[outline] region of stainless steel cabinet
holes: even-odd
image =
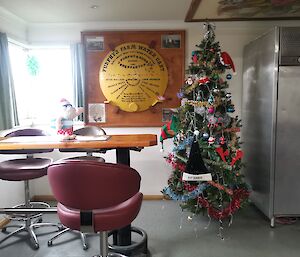
[[[252,188],[251,198],[254,203],[271,221],[271,226],[274,226],[274,217],[279,216],[300,216],[300,137],[298,133],[300,129],[300,27],[277,27],[251,42],[244,48],[243,83],[242,118],[243,122],[242,138],[244,142],[245,160],[246,167],[245,172],[246,179]]]

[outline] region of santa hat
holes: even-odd
[[[220,60],[222,64],[223,65],[227,67],[230,66],[230,67],[233,71],[234,74],[235,72],[235,67],[232,59],[228,53],[227,52],[223,52],[222,51]]]
[[[201,152],[198,141],[196,136],[194,136],[190,151],[189,158],[186,165],[186,169],[182,176],[182,180],[185,181],[211,181],[212,179],[211,173],[208,173],[208,169],[206,167],[202,158]]]
[[[67,100],[64,98],[63,97],[60,101],[60,104],[63,106],[71,105],[71,103]]]

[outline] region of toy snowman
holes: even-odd
[[[81,107],[77,108],[73,107],[71,103],[67,100],[64,98],[60,100],[61,110],[56,120],[56,126],[57,134],[65,136],[64,137],[64,139],[74,139],[75,137],[73,134],[73,119],[74,119],[82,113],[83,113],[83,108]]]

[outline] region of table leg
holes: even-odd
[[[116,149],[116,153],[117,163],[119,163],[124,164],[130,166],[130,149],[128,148],[118,148]]]
[[[131,244],[131,225],[129,225],[125,227],[116,231],[116,233],[114,233],[113,239],[113,243],[120,246],[129,245]],[[117,148],[116,151],[116,155],[117,163],[125,164],[126,165],[130,166],[130,149],[128,148]]]

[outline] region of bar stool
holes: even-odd
[[[105,162],[104,158],[98,156],[94,156],[93,153],[106,153],[106,149],[59,149],[60,152],[84,152],[87,154],[84,156],[80,156],[70,157],[66,159],[75,159],[77,160],[81,159],[86,160],[91,160],[101,162]],[[95,137],[97,136],[106,135],[106,131],[101,128],[96,126],[85,126],[85,127],[75,130],[74,131],[74,135],[81,136],[90,136]]]
[[[74,230],[85,232],[92,232],[100,235],[100,256],[104,257],[111,256],[115,256],[124,257],[124,255],[119,253],[109,253],[108,236],[108,231],[119,229],[124,227],[131,223],[139,213],[142,202],[143,195],[139,191],[141,178],[138,172],[128,166],[120,164],[104,163],[91,161],[73,160],[61,160],[49,166],[48,171],[48,179],[54,195],[58,202],[57,211],[59,218],[63,225]]]
[[[105,162],[104,158],[98,156],[94,156],[93,153],[104,153],[107,151],[104,149],[59,149],[60,152],[84,152],[87,154],[84,156],[78,156],[65,158],[64,160],[87,160],[99,162]],[[78,136],[97,136],[106,135],[106,133],[102,128],[95,126],[85,126],[85,127],[75,130],[74,129],[74,134]],[[53,241],[57,239],[67,232],[79,233],[82,242],[83,248],[84,250],[88,249],[88,245],[86,239],[86,233],[83,233],[79,231],[73,231],[69,228],[64,228],[64,229],[55,235],[50,239],[48,241],[48,246],[52,246],[53,245]]]
[[[15,208],[50,208],[49,204],[42,202],[34,202],[30,201],[29,186],[29,180],[39,178],[47,175],[47,168],[52,163],[52,159],[48,158],[34,158],[32,154],[50,152],[54,149],[48,149],[44,150],[38,149],[33,149],[31,150],[1,150],[0,154],[25,154],[27,158],[14,159],[0,162],[0,179],[10,181],[24,181],[25,199],[25,203],[12,207]],[[50,223],[42,223],[42,213],[37,214],[14,214],[8,217],[10,220],[21,221],[25,223],[18,225],[11,225],[5,226],[2,230],[2,232],[6,232],[9,227],[17,227],[18,229],[9,233],[7,236],[0,240],[0,244],[7,240],[9,238],[23,231],[27,231],[35,249],[39,249],[39,244],[34,229],[45,226],[54,226],[61,230],[61,225]],[[28,129],[20,129],[7,133],[4,137],[38,136],[43,136],[47,135],[40,129],[26,128]]]

